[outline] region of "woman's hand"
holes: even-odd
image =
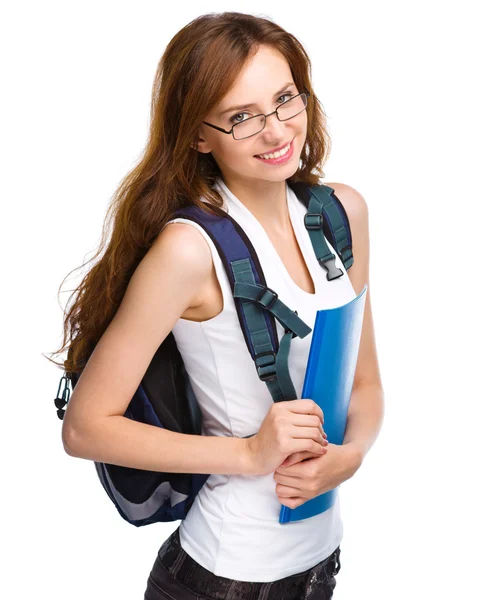
[[[323,455],[315,455],[309,451],[298,452],[291,455],[274,471],[274,479],[277,483],[276,492],[281,503],[290,508],[297,508],[308,500],[333,489],[354,475],[361,464],[360,454],[354,445],[349,444],[339,445],[328,443],[328,451]]]
[[[289,401],[273,402],[261,425],[258,433],[246,440],[245,446],[249,461],[255,474],[262,475],[272,473],[291,455],[300,452],[306,452],[317,456],[326,452],[326,443],[324,435],[323,424],[324,417],[322,409],[311,399],[296,399]]]

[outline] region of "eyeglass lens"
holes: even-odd
[[[266,119],[264,115],[258,115],[237,123],[233,127],[233,137],[237,140],[252,136],[260,132],[264,128]],[[284,121],[294,117],[305,109],[307,104],[307,97],[305,93],[302,93],[294,97],[281,104],[277,109],[278,116],[279,120]]]

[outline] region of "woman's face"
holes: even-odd
[[[232,134],[227,135],[202,123],[199,129],[198,150],[206,153],[211,152],[217,163],[225,180],[245,183],[245,179],[276,182],[284,181],[297,171],[301,152],[306,139],[307,129],[307,112],[304,110],[290,119],[282,122],[274,114],[268,117],[264,128],[260,133],[244,139],[234,139]],[[257,53],[240,74],[233,87],[220,102],[203,120],[229,131],[233,125],[259,113],[269,114],[291,97],[303,91],[296,88],[289,65],[281,53],[268,46],[261,46]],[[277,148],[293,141],[293,153],[290,159],[280,164],[270,164],[258,159],[255,155],[268,153]],[[252,103],[251,107],[224,112],[231,107]]]

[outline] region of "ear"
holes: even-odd
[[[207,154],[211,151],[211,147],[209,143],[202,137],[201,138],[200,130],[198,130],[197,135],[194,141],[191,143],[191,147],[196,150],[203,153]]]

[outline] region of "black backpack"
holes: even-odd
[[[304,338],[312,331],[297,314],[283,303],[275,291],[268,287],[256,252],[245,232],[228,213],[221,217],[207,213],[196,206],[190,206],[176,211],[174,217],[186,218],[202,226],[216,246],[229,279],[241,328],[259,378],[266,383],[274,402],[297,399],[297,395],[288,371],[288,357],[291,339],[297,336]],[[185,518],[198,492],[210,475],[151,471],[98,462],[94,462],[97,473],[105,490],[123,518],[137,527],[157,522],[173,521]],[[172,332],[170,332],[156,351],[124,415],[136,421],[182,433],[202,435],[201,412]],[[325,185],[309,186],[302,182],[288,183],[308,210],[304,219],[317,259],[326,272],[327,281],[343,276],[344,271],[335,265],[335,256],[326,245],[325,236],[340,258],[346,271],[353,265],[351,230],[346,211],[332,188]],[[69,383],[74,389],[80,374],[63,371],[55,402],[58,418],[63,419],[70,395]],[[286,331],[279,342],[274,318],[278,319]]]

